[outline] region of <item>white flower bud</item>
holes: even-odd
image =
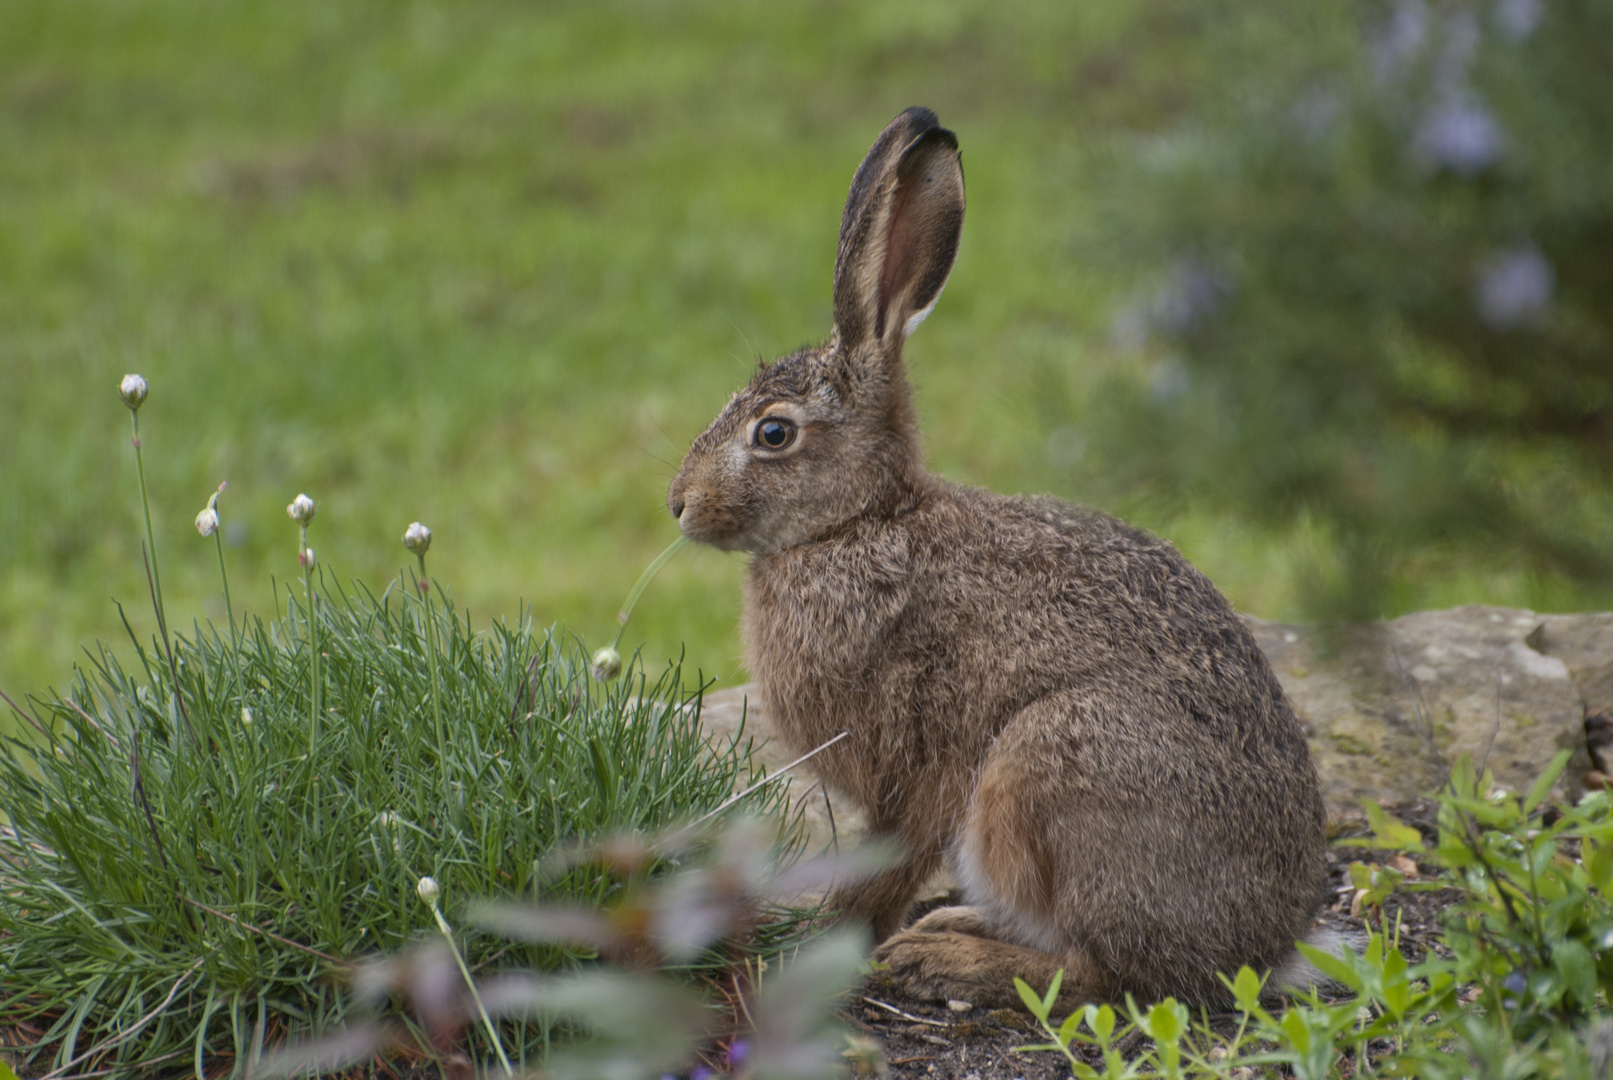
[[[288,516],[300,525],[306,525],[312,521],[316,513],[316,502],[305,494],[299,494],[287,507]]]
[[[426,876],[419,879],[417,886],[417,891],[422,900],[428,903],[434,904],[440,895],[440,888],[434,877]]]
[[[120,386],[120,396],[125,405],[133,411],[138,411],[147,396],[148,390],[147,384],[143,377],[137,374],[126,374],[122,380]]]
[[[619,675],[622,669],[622,659],[617,650],[611,647],[606,647],[599,650],[593,655],[591,663],[591,671],[593,676],[597,681],[604,682],[613,679]]]
[[[403,537],[403,543],[410,552],[417,555],[424,555],[429,549],[432,537],[430,529],[418,521],[410,524]]]
[[[198,532],[204,537],[211,537],[216,533],[219,527],[219,518],[216,511],[211,508],[206,508],[196,516],[195,523]]]
[[[253,715],[249,707],[243,706],[241,710],[241,721],[244,726],[251,726],[253,722]]]
[[[299,563],[308,570],[312,570],[316,564],[316,559],[314,550],[311,546],[299,553]]]

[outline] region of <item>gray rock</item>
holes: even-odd
[[[1382,623],[1344,628],[1327,641],[1315,629],[1247,620],[1305,724],[1330,810],[1337,813],[1357,812],[1362,797],[1390,803],[1407,800],[1439,787],[1461,755],[1494,772],[1497,783],[1513,789],[1529,787],[1558,750],[1582,745],[1585,704],[1569,664],[1540,639],[1543,617],[1521,610],[1469,606],[1442,611],[1420,612]],[[1577,621],[1601,616],[1555,616],[1559,640],[1580,647],[1585,636]]]
[[[1464,753],[1493,771],[1499,785],[1526,789],[1560,748],[1578,751],[1560,790],[1572,796],[1589,761],[1583,744],[1586,712],[1613,712],[1613,614],[1543,615],[1515,609],[1468,606],[1413,614],[1387,622],[1348,627],[1326,639],[1316,628],[1247,620],[1305,724],[1331,812],[1355,814],[1363,797],[1393,803],[1425,794],[1443,783],[1452,764]],[[745,714],[745,736],[755,740],[757,762],[771,773],[798,756],[776,742],[749,685],[707,695],[701,721],[716,737],[733,738]],[[862,833],[864,821],[854,806],[824,789],[809,762],[792,770],[788,783],[814,843],[821,847]],[[928,892],[944,891],[949,882],[941,879]]]
[[[1539,616],[1539,626],[1524,641],[1529,647],[1543,654],[1560,659],[1567,667],[1586,710],[1591,713],[1613,713],[1613,613],[1592,614]]]

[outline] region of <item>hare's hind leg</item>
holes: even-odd
[[[938,908],[884,943],[876,953],[894,981],[917,997],[963,999],[977,1004],[1018,1006],[1015,977],[1044,992],[1057,971],[1064,970],[1061,1006],[1118,997],[1121,988],[1090,957],[1066,925],[1059,889],[1070,872],[1069,854],[1049,831],[1058,827],[1047,811],[1049,801],[1058,802],[1062,770],[1056,749],[1048,745],[1044,734],[1070,712],[1070,703],[1055,696],[1023,710],[1002,733],[979,774],[957,845],[957,867],[972,905]]]

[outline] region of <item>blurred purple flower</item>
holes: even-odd
[[[1192,329],[1220,308],[1231,292],[1224,276],[1194,256],[1184,256],[1176,260],[1169,270],[1167,281],[1154,301],[1152,322],[1168,333],[1180,333]]]
[[[1381,80],[1400,76],[1421,51],[1428,35],[1428,13],[1424,0],[1402,0],[1395,4],[1388,18],[1369,35],[1368,48],[1373,69]]]
[[[1531,36],[1543,17],[1543,8],[1540,0],[1497,0],[1494,13],[1495,22],[1502,35],[1515,44]]]
[[[1481,171],[1499,159],[1504,141],[1504,134],[1499,124],[1481,104],[1467,95],[1453,95],[1434,105],[1425,112],[1414,137],[1413,146],[1433,167],[1446,167],[1459,174],[1470,175]]]
[[[1147,304],[1139,300],[1126,305],[1115,314],[1110,331],[1111,346],[1118,351],[1127,352],[1139,350],[1147,343],[1150,331]]]
[[[1328,88],[1315,88],[1299,97],[1290,108],[1291,116],[1302,138],[1313,143],[1320,141],[1331,132],[1342,110],[1342,103],[1337,92]]]
[[[1181,359],[1175,356],[1167,356],[1154,367],[1149,380],[1149,391],[1151,399],[1157,404],[1166,404],[1183,396],[1190,388],[1191,374]]]
[[[1529,321],[1543,313],[1551,302],[1555,284],[1554,269],[1541,251],[1530,241],[1493,255],[1480,268],[1474,303],[1481,319],[1493,329],[1509,329]]]

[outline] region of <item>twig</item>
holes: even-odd
[[[116,1066],[109,1068],[90,1072],[71,1074],[55,1079],[57,1080],[90,1080],[94,1078],[112,1075],[123,1070],[122,1066]],[[143,1066],[147,1066],[181,1057],[191,1052],[187,1047],[140,1063]]]
[[[916,1056],[890,1060],[885,1064],[894,1066],[925,1061],[937,1061],[942,1059],[935,1056]]]
[[[952,1024],[923,1018],[904,1011],[892,1005],[864,995],[861,1000],[869,1004],[876,1006],[904,1019],[912,1022],[942,1028],[950,1028]]]
[[[39,732],[48,742],[51,738],[50,733],[43,728],[31,715],[23,711],[10,696],[0,690],[0,697],[21,717]]]
[[[515,724],[523,706],[530,695],[534,694],[533,685],[537,678],[537,668],[542,657],[542,653],[536,653],[531,659],[525,670],[520,687],[517,691],[510,710],[508,721],[512,739],[515,737]]]
[[[789,763],[774,773],[751,785],[744,790],[732,796],[717,807],[693,821],[685,828],[690,829],[697,827],[759,789],[773,782],[830,747],[849,736],[850,731],[843,731],[813,750]]]
[[[1495,720],[1483,755],[1477,770],[1479,777],[1483,774],[1502,720],[1501,709],[1501,677],[1498,672],[1495,687]]]
[[[140,770],[139,757],[138,730],[132,734],[131,758],[130,756],[133,796],[137,804],[143,811],[160,860],[165,872],[169,870],[169,866],[161,839],[155,823],[153,813],[144,791]]]
[[[243,929],[257,933],[286,945],[340,966],[345,963],[329,954],[261,928],[188,897],[180,896],[181,900],[208,913],[232,923]]]
[[[117,1046],[131,1038],[153,1019],[162,1014],[169,1004],[177,997],[181,987],[202,965],[204,959],[200,958],[176,980],[165,999],[154,1009],[119,1034],[93,1046],[45,1076],[41,1080],[63,1080],[66,1070],[94,1055]]]
[[[472,968],[472,972],[479,972],[497,961],[507,954],[509,948],[505,947],[497,951]]]
[[[1143,1030],[1135,1027],[1115,1042],[1115,1051],[1123,1057],[1127,1056],[1130,1052],[1143,1038]]]
[[[116,749],[121,750],[121,745],[115,736],[105,730],[84,710],[72,698],[64,698],[64,702],[88,722],[98,732],[106,736]]]
[[[1444,759],[1444,755],[1439,752],[1436,744],[1434,718],[1423,696],[1420,685],[1407,673],[1391,635],[1389,642],[1390,652],[1402,679],[1412,691],[1414,701],[1415,711],[1423,722],[1425,738],[1432,763],[1437,767],[1444,766],[1447,780],[1451,777],[1452,768]]]
[[[829,823],[831,828],[831,840],[834,852],[839,854],[838,833],[832,807],[832,803],[828,794],[826,786],[820,785],[820,791],[824,800]]]

